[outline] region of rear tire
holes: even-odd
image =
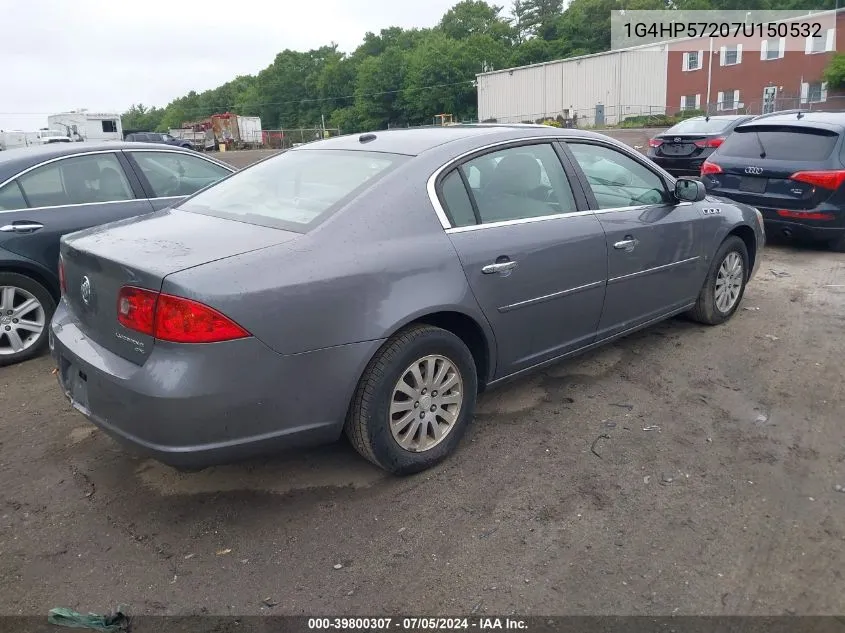
[[[453,452],[474,416],[478,382],[475,363],[472,355],[462,340],[449,331],[427,325],[413,325],[397,333],[384,344],[367,366],[356,390],[345,425],[345,432],[356,449],[364,458],[393,474],[404,475],[420,472],[437,464]]]
[[[49,325],[57,304],[49,291],[40,283],[29,277],[21,274],[0,272],[0,366],[12,365],[30,359],[42,353],[47,346]],[[32,331],[33,324],[39,323],[43,326],[39,332]],[[31,300],[35,300],[38,305],[33,305]],[[18,351],[13,351],[18,347],[22,348]],[[27,312],[19,312],[22,308]],[[30,326],[25,330],[24,325]]]
[[[703,324],[716,325],[723,323],[732,317],[740,305],[750,272],[747,248],[742,239],[732,235],[723,242],[716,253],[694,308],[688,313],[691,319]]]

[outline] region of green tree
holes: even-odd
[[[515,39],[516,34],[509,21],[499,15],[504,7],[489,4],[481,0],[463,0],[446,12],[437,27],[447,36],[456,39],[465,39],[473,35],[487,35],[496,40],[509,44]]]
[[[828,83],[828,88],[842,88],[845,84],[845,54],[840,53],[836,53],[825,68],[823,76],[825,81]]]

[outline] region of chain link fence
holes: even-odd
[[[336,128],[329,128],[315,127],[313,128],[294,128],[270,130],[262,130],[261,147],[267,149],[286,149],[325,138],[337,136],[340,134],[340,130]]]

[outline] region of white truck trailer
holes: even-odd
[[[86,110],[82,110],[50,115],[48,119],[48,128],[56,130],[71,138],[72,141],[90,141],[123,140],[123,133],[120,115],[115,113],[108,113],[90,112]]]

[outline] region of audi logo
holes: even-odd
[[[758,175],[763,173],[763,168],[759,167],[746,167],[744,171],[747,175],[748,174]]]

